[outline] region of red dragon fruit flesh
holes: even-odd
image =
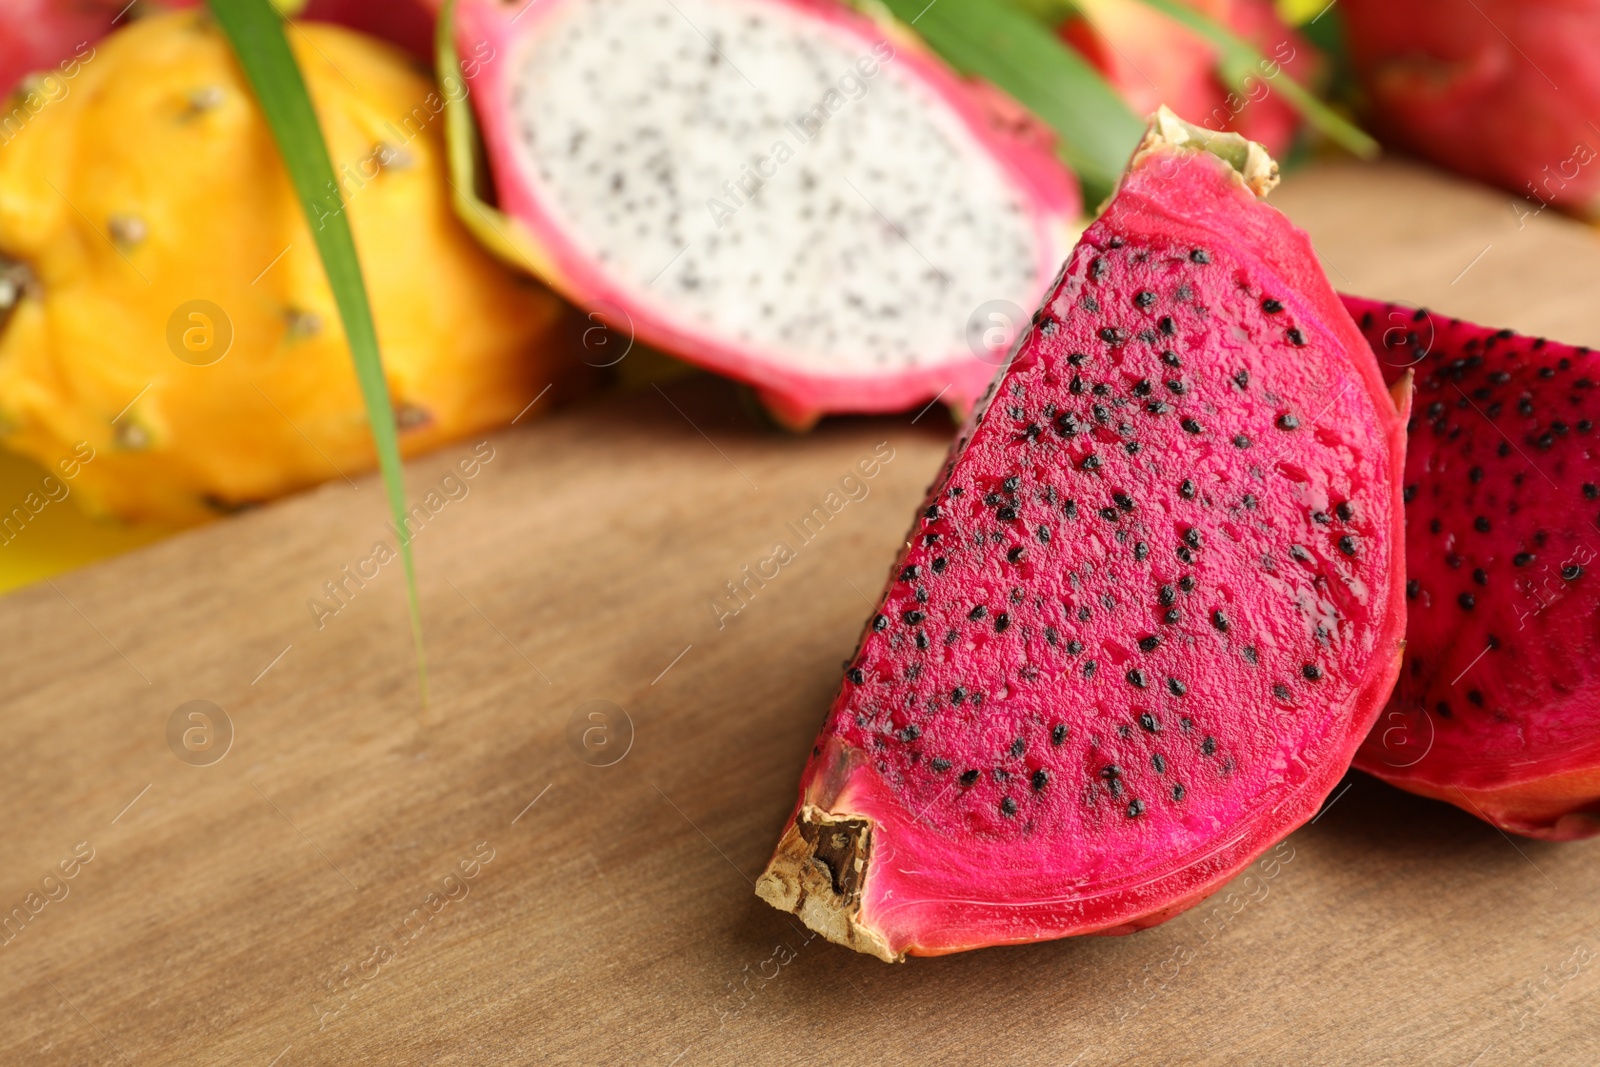
[[[756,892],[833,940],[887,960],[1088,933],[1122,933],[1157,924],[1198,902],[1317,811],[1388,697],[1399,667],[1404,618],[1401,483],[1405,429],[1370,350],[1322,274],[1307,237],[1258,199],[1275,182],[1276,166],[1258,144],[1192,127],[1160,111],[1109,206],[1085,234],[1007,366],[966,426],[922,505],[803,773],[799,802]]]
[[[996,106],[997,93],[960,80],[899,25],[830,0],[460,0],[455,16],[458,52],[475,58],[470,81],[501,207],[526,230],[542,278],[579,304],[623,311],[640,341],[752,385],[782,422],[804,427],[825,412],[899,411],[938,397],[963,411],[982,392],[1006,351],[990,356],[986,345],[1001,323],[988,310],[1035,307],[1067,250],[1080,204],[1075,180],[1032,128],[1018,129],[1015,106]]]
[[[1413,371],[1416,389],[1405,478],[1408,622],[1405,660],[1396,692],[1355,760],[1357,766],[1407,790],[1450,802],[1506,830],[1545,839],[1574,839],[1600,833],[1600,574],[1600,433],[1596,433],[1600,356],[1589,350],[1486,328],[1426,312],[1346,296],[1345,304],[1366,334],[1388,379]]]

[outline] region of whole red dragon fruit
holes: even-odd
[[[798,805],[756,892],[832,940],[888,960],[1087,933],[1121,933],[1158,923],[1197,903],[1318,810],[1394,686],[1404,625],[1401,479],[1405,430],[1370,350],[1326,281],[1307,237],[1257,198],[1276,180],[1270,157],[1235,134],[1210,135],[1162,111],[1133,159],[1113,201],[1084,235],[1005,371],[965,428],[919,511],[805,768]]]
[[[824,413],[904,410],[937,398],[964,411],[983,390],[1064,257],[1080,205],[1076,181],[1013,103],[958,78],[900,25],[831,0],[461,0],[456,37],[489,153],[500,205],[526,233],[530,267],[575,302],[623,313],[641,341],[754,386],[769,410],[789,425],[806,426]]]
[[[110,31],[113,21],[126,4],[105,0],[78,0],[64,3],[59,0],[4,0],[0,5],[0,99],[4,98],[29,73],[75,72],[75,64],[92,56],[92,43]]]
[[[132,19],[152,11],[192,7],[201,0],[61,0],[0,0],[0,98],[9,93],[27,74],[56,71],[73,75],[77,64],[93,57],[93,43]],[[433,18],[441,0],[288,0],[279,6],[295,10],[303,7],[302,17],[342,24],[393,42],[423,60],[431,61]],[[48,85],[43,89],[46,94],[57,90]]]
[[[1465,5],[1453,0],[1342,0],[1337,9],[1345,19],[1352,59],[1369,102],[1370,122],[1381,137],[1453,170],[1501,186],[1526,199],[1517,212],[1524,216],[1550,204],[1591,219],[1600,218],[1600,5],[1600,0],[1477,0]]]
[[[395,44],[432,69],[434,58],[434,32],[437,14],[444,0],[307,0],[300,17],[309,20],[330,22],[363,32]]]
[[[1287,151],[1300,122],[1297,113],[1274,88],[1274,80],[1284,72],[1303,82],[1317,78],[1322,64],[1314,48],[1280,18],[1271,0],[1184,0],[1187,5],[1256,47],[1267,62],[1257,68],[1239,72],[1237,82],[1223,75],[1216,45],[1140,0],[1080,0],[1074,5],[1080,13],[1062,24],[1061,36],[1107,78],[1137,114],[1148,114],[1164,103],[1186,120],[1212,130],[1237,132],[1277,155]]]
[[[1410,791],[1448,801],[1509,831],[1547,839],[1574,839],[1600,833],[1600,457],[1596,410],[1600,383],[1600,353],[1418,311],[1346,296],[1345,303],[1378,353],[1386,378],[1415,372],[1416,390],[1405,479],[1408,621],[1405,660],[1397,690],[1356,759],[1357,766]]]

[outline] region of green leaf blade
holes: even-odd
[[[382,479],[399,538],[423,705],[428,701],[427,675],[414,561],[409,538],[405,536],[407,511],[397,428],[363,276],[335,173],[305,81],[288,41],[281,16],[268,0],[208,0],[209,8],[230,43],[267,122],[310,226],[345,332],[373,437]]]
[[[882,0],[891,13],[918,33],[943,59],[961,73],[980,77],[1006,92],[1054,130],[1060,141],[1061,154],[1083,183],[1086,203],[1095,203],[1112,193],[1127,161],[1143,135],[1145,124],[1096,71],[1050,32],[1046,26],[1025,11],[991,0]]]
[[[1277,64],[1271,63],[1254,47],[1215,21],[1175,0],[1140,0],[1146,5],[1177,21],[1216,46],[1219,52],[1219,68],[1225,79],[1237,89],[1242,87],[1243,77]],[[1375,158],[1379,153],[1378,143],[1358,127],[1334,111],[1280,68],[1275,78],[1276,87],[1293,109],[1333,142],[1362,159]]]

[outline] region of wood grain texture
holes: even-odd
[[[40,881],[84,841],[94,856],[0,948],[0,1062],[39,1064],[943,1064],[1590,1064],[1600,1061],[1600,855],[1595,846],[1514,841],[1460,813],[1355,775],[1327,813],[1212,901],[1153,931],[886,965],[821,942],[751,892],[791,805],[802,760],[916,501],[941,461],[950,426],[938,410],[913,419],[837,420],[798,440],[759,428],[724,384],[701,380],[604,399],[491,437],[492,456],[416,537],[435,706],[419,712],[399,563],[386,565],[319,628],[307,601],[392,537],[377,482],[331,486],[1,600],[0,912],[45,899]],[[1505,198],[1389,165],[1327,167],[1290,178],[1277,201],[1312,233],[1337,285],[1580,342],[1600,343],[1600,239],[1546,215],[1519,229]],[[883,441],[894,456],[736,616],[720,620],[712,604]],[[236,729],[231,751],[211,767],[180,762],[165,736],[174,708],[196,698],[220,705]],[[569,719],[589,700],[612,701],[632,723],[612,718],[612,766],[588,766],[569,742]],[[470,441],[408,466],[411,497],[420,501],[477,443]]]

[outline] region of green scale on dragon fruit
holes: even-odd
[[[1086,933],[1122,933],[1159,923],[1202,899],[1313,814],[1343,773],[1394,684],[1404,623],[1400,485],[1405,430],[1371,352],[1321,273],[1307,237],[1261,200],[1277,169],[1259,145],[1189,126],[1162,110],[1105,213],[1087,230],[1006,371],[962,433],[918,514],[803,773],[800,800],[757,892],[833,940],[888,960]]]

